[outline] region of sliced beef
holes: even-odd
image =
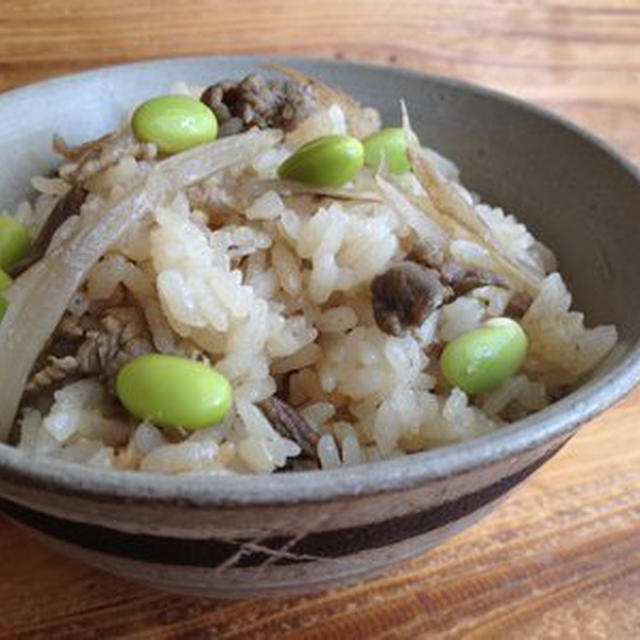
[[[412,261],[432,269],[439,270],[445,261],[445,253],[440,247],[428,241],[424,240],[414,245],[411,250],[406,256],[406,260]]]
[[[74,184],[82,184],[99,172],[118,163],[124,157],[131,156],[138,160],[154,160],[157,154],[156,144],[138,141],[129,131],[118,131],[78,146],[68,146],[60,136],[54,136],[53,145],[54,151],[66,158],[72,164],[64,166],[60,169],[60,177]]]
[[[25,388],[25,394],[29,395],[45,393],[54,391],[58,388],[76,380],[81,376],[77,360],[73,355],[59,357],[52,355],[48,355],[44,360],[44,364],[31,376]]]
[[[491,271],[467,267],[446,256],[442,249],[425,240],[414,246],[402,262],[389,268],[386,272],[374,279],[372,286],[374,316],[377,324],[382,331],[395,336],[403,335],[407,328],[421,325],[429,314],[446,302],[468,293],[474,289],[485,286],[493,286],[508,289],[510,284],[507,279]],[[504,314],[517,318],[522,317],[532,300],[524,294],[514,293]]]
[[[373,280],[371,287],[373,298],[373,310],[376,323],[381,330],[391,335],[402,336],[408,328],[420,326],[432,311],[438,308],[452,295],[452,291],[442,283],[438,272],[410,260],[406,260],[393,266]]]
[[[309,90],[298,83],[267,81],[262,75],[252,73],[240,81],[226,80],[207,87],[199,99],[213,110],[221,126],[221,134],[228,135],[256,126],[260,128],[280,128],[288,132],[309,116],[314,104]]]
[[[486,270],[461,268],[458,264],[451,261],[446,261],[442,268],[441,272],[445,280],[452,288],[456,296],[461,296],[477,288],[485,286],[492,286],[504,288],[508,288],[509,284],[506,278],[492,272]]]
[[[143,312],[136,306],[108,308],[100,317],[98,330],[88,331],[76,355],[80,368],[85,373],[92,373],[106,379],[111,387],[121,367],[134,358],[154,351],[150,333]]]
[[[469,268],[445,256],[442,250],[427,241],[421,241],[409,253],[406,259],[438,271],[441,275],[443,281],[451,287],[456,296],[461,296],[476,288],[484,286],[493,286],[508,288],[509,284],[506,278],[487,270]]]
[[[297,443],[305,455],[313,459],[317,459],[317,445],[319,440],[319,436],[308,423],[295,409],[285,402],[274,395],[260,403],[260,407],[276,431],[285,437],[291,439]]]
[[[522,318],[528,310],[532,303],[532,298],[527,294],[519,292],[515,292],[509,300],[506,308],[504,314],[509,317],[516,319]]]
[[[63,385],[85,376],[96,376],[104,380],[108,388],[113,390],[116,377],[121,367],[135,357],[154,351],[150,333],[143,313],[139,308],[131,306],[117,306],[102,310],[96,317],[86,314],[80,317],[67,314],[59,324],[48,347],[39,360],[26,388],[26,392],[30,394],[48,393]]]

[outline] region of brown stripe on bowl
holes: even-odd
[[[74,514],[73,502],[66,505],[67,516],[49,514],[46,505],[36,510],[19,501],[0,499],[0,510],[11,519],[36,532],[65,552],[95,565],[164,588],[178,584],[185,589],[211,595],[213,589],[218,597],[236,597],[263,593],[280,594],[296,590],[295,577],[304,575],[307,587],[322,588],[336,585],[347,575],[355,578],[420,553],[468,526],[489,510],[514,487],[538,468],[558,451],[559,445],[523,456],[518,465],[509,460],[508,467],[517,469],[506,475],[504,461],[462,476],[466,489],[455,498],[441,499],[447,494],[432,487],[416,489],[417,494],[403,501],[406,513],[381,519],[378,514],[389,512],[388,503],[403,499],[403,494],[387,493],[377,496],[367,511],[367,519],[357,525],[346,525],[338,519],[331,520],[328,528],[283,531],[248,537],[227,510],[208,510],[207,515],[213,522],[230,521],[235,524],[235,535],[191,537],[199,531],[189,531],[189,506],[182,509],[183,532],[181,537],[159,530],[152,533],[130,532],[130,516],[123,504],[124,518],[113,519],[108,526],[87,521],[82,505]],[[300,522],[310,522],[308,508],[323,509],[320,504],[292,506]],[[287,514],[280,526],[297,521],[293,514]],[[165,515],[162,506],[156,506],[159,521]],[[261,516],[248,506],[248,510],[256,519]],[[477,485],[480,480],[489,480],[484,486]],[[415,508],[415,504],[424,504],[424,508]],[[346,513],[345,509],[333,513]]]

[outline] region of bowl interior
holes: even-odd
[[[587,387],[572,394],[571,407],[580,406],[580,415],[573,415],[570,422],[576,424],[629,390],[640,376],[640,359],[635,345],[640,334],[640,297],[630,291],[640,272],[640,254],[636,246],[640,231],[640,182],[635,169],[591,136],[535,107],[464,83],[406,71],[330,61],[283,58],[271,57],[348,90],[364,103],[379,107],[386,125],[396,125],[400,120],[400,98],[405,100],[414,127],[422,141],[455,161],[461,169],[463,182],[489,202],[514,213],[559,256],[561,269],[574,295],[575,306],[585,312],[589,324],[616,323],[621,342]],[[4,165],[0,177],[0,201],[8,208],[33,195],[28,178],[48,172],[56,160],[49,147],[52,135],[59,132],[70,143],[79,143],[111,131],[138,101],[165,91],[177,80],[205,84],[227,77],[238,77],[256,68],[265,58],[243,57],[177,59],[111,67],[44,82],[0,96],[0,158]],[[537,417],[490,439],[516,437],[521,447],[544,422],[557,431],[568,426],[561,413],[569,404],[560,404]],[[430,454],[412,456],[416,464],[423,464]],[[469,457],[475,444],[464,445]]]

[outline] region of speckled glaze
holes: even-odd
[[[117,574],[170,590],[226,598],[303,592],[352,582],[435,546],[485,515],[515,486],[551,457],[582,424],[626,394],[640,379],[640,296],[628,294],[640,271],[640,254],[636,246],[640,231],[640,179],[636,170],[603,143],[544,111],[478,87],[412,72],[344,63],[272,57],[349,90],[364,102],[379,107],[387,124],[399,122],[399,98],[405,99],[420,139],[459,163],[465,183],[491,201],[516,212],[559,256],[577,306],[585,311],[590,323],[615,322],[622,338],[614,353],[580,389],[534,416],[473,442],[341,471],[278,474],[261,478],[157,477],[146,474],[103,471],[51,460],[35,460],[0,444],[0,509],[60,551]],[[54,161],[48,142],[55,131],[74,143],[101,135],[116,125],[126,107],[163,91],[175,80],[205,83],[228,76],[239,77],[264,61],[256,56],[168,60],[108,68],[49,81],[0,96],[0,191],[2,204],[10,206],[30,195],[29,176],[48,171]]]

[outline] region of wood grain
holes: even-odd
[[[518,490],[487,520],[435,551],[379,579],[352,588],[311,597],[225,603],[161,594],[114,578],[53,554],[10,523],[0,521],[0,557],[4,561],[0,592],[0,636],[30,638],[110,637],[191,639],[202,638],[516,638],[640,638],[640,390],[626,400],[582,430],[562,452]],[[291,53],[371,61],[420,69],[466,78],[544,104],[611,141],[634,160],[640,161],[640,0],[538,0],[459,0],[426,2],[422,0],[295,1],[283,0],[146,0],[133,3],[128,0],[3,0],[0,15],[0,90],[70,71],[135,59],[210,53]]]

